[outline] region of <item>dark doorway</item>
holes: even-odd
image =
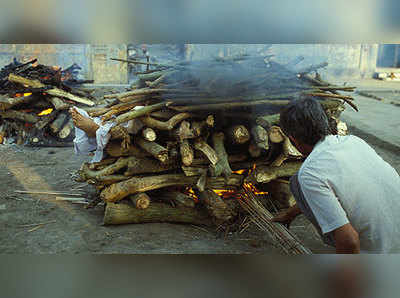
[[[378,58],[377,63],[377,67],[388,68],[400,68],[400,45],[398,44],[385,44],[379,46]]]

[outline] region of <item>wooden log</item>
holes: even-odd
[[[141,177],[133,177],[128,179],[128,180],[113,184],[103,189],[100,195],[101,199],[106,202],[117,202],[130,195],[149,191],[171,186],[193,186],[197,183],[199,176],[187,177],[183,174],[166,174],[164,175]],[[243,176],[234,174],[227,178],[220,177],[214,178],[208,177],[206,180],[206,188],[213,189],[226,189],[237,188],[241,186],[243,182]]]
[[[210,161],[212,165],[216,165],[219,160],[219,159],[214,149],[209,146],[202,138],[197,138],[194,143],[194,148],[199,151],[203,153],[208,159]]]
[[[170,72],[165,72],[165,73],[155,80],[151,82],[147,82],[149,83],[147,84],[149,88],[154,88],[158,86],[160,84],[170,76],[178,72],[176,71],[168,71]]]
[[[109,142],[105,148],[106,152],[112,157],[119,157],[128,156],[143,157],[149,156],[151,155],[147,153],[134,146],[131,144],[126,148],[125,148],[121,146],[121,142],[112,141],[110,142]]]
[[[40,118],[35,115],[19,111],[15,110],[7,110],[5,111],[0,111],[0,117],[6,119],[10,119],[19,120],[23,122],[34,124],[38,122]]]
[[[88,164],[88,168],[91,170],[96,170],[104,168],[106,166],[113,164],[118,159],[114,158],[107,158],[105,159],[104,159],[99,162],[92,163]],[[86,163],[83,163],[81,169],[85,164]]]
[[[213,104],[195,105],[189,106],[191,105],[183,106],[170,106],[170,109],[180,112],[188,112],[201,111],[208,110],[206,111],[223,110],[227,110],[245,107],[248,107],[260,105],[272,105],[283,106],[288,104],[291,100],[271,100],[266,100],[253,101],[243,102],[230,102]]]
[[[46,97],[46,100],[52,104],[56,110],[60,111],[63,110],[69,109],[71,105],[67,103],[61,99],[57,97],[51,96],[53,97]]]
[[[122,103],[138,103],[143,104],[148,100],[151,98],[156,98],[156,96],[146,95],[133,95],[129,96],[117,99]]]
[[[191,130],[190,123],[187,121],[182,121],[178,129],[173,130],[171,133],[172,137],[181,142],[182,141],[186,139],[196,138],[197,136],[192,129]]]
[[[74,127],[72,118],[70,118],[60,131],[59,130],[58,137],[61,139],[65,139],[69,137],[73,132],[74,131]]]
[[[110,108],[98,108],[94,109],[86,110],[88,113],[90,117],[97,117],[101,116],[110,111]]]
[[[196,208],[183,208],[185,207],[175,208],[163,203],[152,203],[147,209],[143,210],[135,208],[132,204],[122,203],[118,204],[112,203],[107,203],[104,216],[104,225],[115,225],[135,223],[158,223],[156,222],[182,223],[211,226],[213,224],[206,212]]]
[[[50,128],[53,133],[53,134],[57,134],[62,128],[66,120],[68,115],[64,113],[59,113],[55,120],[49,125]]]
[[[268,137],[270,142],[275,143],[281,143],[284,141],[284,137],[285,137],[280,127],[278,126],[273,126],[269,129],[268,133]]]
[[[179,207],[195,208],[195,202],[193,198],[181,192],[168,190],[166,191],[161,191],[157,193],[156,198],[157,198],[164,201],[171,202],[175,205]]]
[[[217,195],[214,191],[207,189],[205,191],[201,192],[199,192],[199,198],[201,202],[205,205],[207,210],[210,215],[214,218],[217,225],[228,221],[233,217],[230,209],[225,203],[223,199]]]
[[[280,118],[280,114],[271,114],[273,115],[268,115],[258,116],[256,119],[256,123],[262,127],[267,130],[269,130],[271,126],[274,126],[279,124]]]
[[[183,165],[188,166],[189,166],[192,164],[194,157],[194,152],[188,140],[187,139],[180,142],[180,152],[181,158]]]
[[[234,154],[228,156],[228,160],[230,164],[235,163],[243,162],[247,160],[248,158],[247,154]],[[210,164],[208,159],[194,158],[192,164],[193,166],[204,165]]]
[[[180,113],[171,117],[169,120],[165,122],[157,120],[149,116],[141,118],[141,121],[147,126],[156,129],[169,131],[171,130],[178,124],[182,121],[192,116],[188,113]]]
[[[109,175],[107,176],[98,176],[96,180],[92,179],[90,179],[86,181],[87,183],[92,184],[99,186],[101,185],[102,186],[112,185],[128,179],[130,178],[123,175]]]
[[[94,106],[95,104],[94,102],[86,98],[79,97],[58,88],[54,88],[46,90],[46,93],[53,96],[66,98],[73,101],[91,106]],[[40,81],[36,80],[32,80],[19,76],[12,74],[11,73],[8,77],[9,81],[35,88],[43,88],[47,86],[43,84]]]
[[[168,105],[170,103],[166,102],[162,102],[162,103],[155,104],[150,106],[143,107],[142,109],[131,111],[127,113],[118,116],[115,121],[118,124],[120,124],[128,121],[148,114],[152,112],[160,109]]]
[[[128,160],[127,167],[127,169],[124,174],[126,176],[131,176],[141,174],[146,174],[159,173],[174,169],[176,168],[176,166],[172,164],[163,164],[151,158],[142,157],[140,158],[132,156],[130,156]]]
[[[243,125],[237,125],[230,127],[227,132],[228,136],[228,137],[232,143],[237,144],[243,144],[247,143],[250,139],[250,134],[247,128]]]
[[[232,170],[229,163],[228,159],[228,155],[225,149],[224,142],[225,137],[223,133],[219,132],[220,133],[214,133],[212,136],[213,144],[215,152],[218,158],[218,160],[216,164],[210,166],[210,171],[212,176],[217,177],[221,175],[225,177],[227,177],[231,175],[232,174]]]
[[[146,65],[151,66],[159,66],[157,67],[163,66],[162,64],[154,63],[145,62],[129,59],[112,58],[109,59],[112,60],[122,62],[136,64]]]
[[[122,139],[121,146],[124,148],[128,148],[131,142],[130,136],[128,132],[127,128],[124,127],[120,125],[116,125],[111,128],[109,132],[110,135],[112,140],[118,139]]]
[[[200,176],[207,172],[207,167],[205,166],[189,167],[191,166],[183,166],[181,167],[185,175],[186,176],[190,177],[195,176]]]
[[[258,116],[256,119],[256,123],[261,126],[268,131],[271,126],[279,125],[280,119],[280,115],[279,113],[277,114],[266,115]],[[336,100],[326,100],[320,102],[325,111],[330,110],[336,110],[340,108],[343,104],[340,101]]]
[[[283,162],[290,158],[299,159],[303,157],[303,156],[296,148],[291,142],[289,138],[286,136],[284,136],[284,140],[282,146],[282,151],[280,155],[273,161],[271,165],[277,167],[281,166]]]
[[[355,110],[358,112],[358,107],[352,102],[351,101],[355,99],[353,97],[336,94],[320,93],[307,93],[309,94],[304,94],[308,96],[323,97],[335,98],[342,99],[347,103]]]
[[[175,112],[171,110],[159,110],[161,111],[156,111],[151,113],[150,115],[153,119],[154,118],[165,120],[168,120],[177,115],[177,112]]]
[[[140,137],[135,138],[137,145],[145,151],[150,154],[157,159],[162,163],[166,163],[168,160],[168,150],[162,146],[154,142],[151,142],[144,139]]]
[[[256,158],[260,157],[262,153],[262,149],[253,141],[251,141],[249,145],[248,150],[249,153],[252,158]]]
[[[103,201],[108,202],[115,202],[120,200],[124,198],[129,195],[148,191],[170,186],[185,186],[194,184],[197,180],[197,177],[187,177],[182,174],[168,174],[164,175],[153,176],[143,177],[133,177],[125,181],[111,185],[103,190],[100,195]]]
[[[195,187],[199,190],[197,191],[203,192],[205,189],[207,182],[207,170],[204,170],[197,181]]]
[[[158,71],[150,73],[144,74],[139,74],[138,77],[140,80],[145,81],[153,81],[160,77],[164,74],[166,73],[165,69],[164,71]]]
[[[3,143],[7,134],[7,131],[6,126],[4,123],[0,125],[0,144],[4,144]]]
[[[142,89],[137,89],[130,91],[119,93],[112,94],[108,95],[105,95],[104,98],[117,98],[121,100],[121,99],[126,98],[132,96],[136,96],[140,95],[141,96],[146,95],[150,95],[158,93],[167,92],[170,90],[166,89],[156,89],[144,88],[140,88]]]
[[[84,164],[79,171],[79,175],[85,180],[87,180],[91,179],[96,180],[100,177],[110,176],[110,175],[114,174],[128,165],[129,159],[130,158],[119,158],[116,162],[110,165],[109,165],[103,169],[98,171],[94,171],[89,169],[89,164]]]
[[[198,121],[192,122],[191,126],[192,130],[196,136],[205,135],[205,130],[213,127],[215,123],[214,121],[214,117],[213,115],[209,115],[206,119],[202,121]]]
[[[280,167],[268,166],[261,166],[256,168],[254,172],[250,176],[252,177],[249,179],[254,178],[257,183],[267,183],[275,179],[283,177],[288,177],[292,176],[297,173],[303,163],[300,161],[289,162],[283,163]]]
[[[7,110],[17,105],[24,104],[28,103],[34,100],[35,96],[31,95],[27,95],[29,96],[18,97],[10,98],[4,96],[0,96],[0,110]]]
[[[155,131],[151,128],[149,127],[147,127],[142,130],[142,135],[144,139],[148,141],[153,142],[157,139],[157,135]]]
[[[44,129],[47,125],[56,119],[57,115],[57,114],[54,110],[51,114],[43,116],[40,117],[40,120],[33,126],[37,129],[40,130]]]
[[[116,115],[118,115],[122,113],[130,110],[138,105],[138,103],[122,103],[111,107],[111,109],[101,116],[102,123],[103,122],[105,122],[111,119]]]
[[[262,149],[267,150],[269,149],[268,138],[268,133],[266,129],[259,125],[256,125],[251,128],[251,133],[253,137],[254,143],[256,146]]]
[[[126,129],[127,129],[128,133],[131,134],[135,135],[139,133],[139,131],[141,131],[144,126],[143,122],[141,120],[137,119],[133,119],[129,121],[128,120],[128,125]]]
[[[134,206],[138,209],[146,209],[149,207],[150,203],[150,197],[145,193],[140,193],[129,197]]]
[[[242,175],[236,174],[232,174],[231,176],[227,177],[207,177],[207,179],[205,187],[209,189],[236,189],[242,185],[243,183],[244,178]]]

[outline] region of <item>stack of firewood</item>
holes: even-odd
[[[338,91],[353,91],[353,87],[335,86],[322,81],[320,76],[312,77],[308,74],[321,66],[310,67],[305,71],[295,73],[276,63],[256,57],[241,58],[235,59],[217,59],[201,64],[183,62],[172,65],[153,65],[155,69],[139,75],[139,81],[129,91],[105,96],[110,102],[107,106],[90,109],[90,115],[116,124],[110,131],[111,140],[106,147],[106,157],[99,163],[84,163],[79,172],[82,181],[95,185],[99,192],[99,201],[103,200],[106,204],[104,224],[113,224],[156,222],[176,222],[212,225],[232,222],[237,218],[240,207],[237,194],[244,188],[265,198],[276,198],[282,208],[291,203],[287,178],[296,173],[301,165],[303,157],[279,128],[279,111],[300,93],[313,96],[320,101],[330,119],[334,131],[339,122],[338,117],[343,110],[345,101],[356,108],[350,96],[340,95]],[[244,69],[246,76],[233,76],[234,72]],[[252,67],[243,65],[243,61],[251,63]],[[129,60],[130,63],[147,63]],[[229,68],[230,73],[225,73],[224,68]],[[129,123],[127,129],[122,123]]]
[[[55,68],[38,64],[36,59],[23,64],[16,61],[0,70],[0,143],[7,142],[7,139],[14,139],[16,143],[37,146],[71,146],[74,135],[74,130],[72,120],[67,110],[74,105],[86,105],[93,106],[94,102],[89,99],[91,95],[72,86],[88,81],[78,81],[74,76],[77,66],[71,66],[64,71],[59,68]]]

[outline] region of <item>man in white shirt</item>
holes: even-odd
[[[376,153],[366,142],[355,136],[342,136],[332,135],[325,112],[319,102],[311,98],[304,97],[293,102],[280,114],[280,122],[283,130],[297,148],[307,157],[299,171],[291,180],[291,189],[297,204],[283,213],[276,216],[273,221],[289,224],[298,215],[302,213],[312,222],[319,232],[324,242],[336,247],[336,253],[400,253],[400,178],[397,172]]]

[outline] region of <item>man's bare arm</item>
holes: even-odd
[[[356,254],[360,253],[360,245],[359,236],[357,232],[352,226],[351,224],[347,224],[335,230],[334,231],[334,235],[336,246],[336,253],[339,254]]]

